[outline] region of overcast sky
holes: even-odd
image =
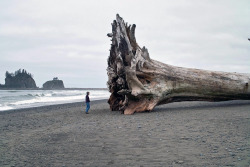
[[[107,67],[107,59],[109,55],[110,41],[106,34],[111,32],[111,24],[118,12],[128,24],[136,24],[136,36],[139,46],[147,46],[151,58],[168,64],[186,67],[220,71],[250,73],[250,41],[246,40],[250,37],[250,0],[244,0],[150,0],[107,0],[103,1],[99,0],[1,0],[0,3],[0,83],[4,85],[5,71],[13,72],[20,68],[24,69],[33,74],[38,87],[42,87],[42,84],[56,76],[63,80],[66,87],[106,87],[107,77],[106,69]]]

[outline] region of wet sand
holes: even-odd
[[[113,167],[126,166],[166,166],[173,167],[212,166],[216,167],[221,166],[237,166],[248,167],[250,163],[250,118],[250,101],[233,101],[212,103],[206,102],[183,102],[164,105],[155,108],[153,112],[137,113],[130,116],[126,116],[114,111],[110,111],[105,99],[91,103],[90,114],[84,114],[84,103],[76,103],[41,107],[0,112],[0,167],[14,166],[19,167],[33,167],[37,166],[48,167],[57,166],[61,167],[86,166],[115,166]]]

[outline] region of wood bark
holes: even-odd
[[[249,85],[250,79],[250,75],[246,74],[223,72],[219,72],[196,69],[178,67],[162,63],[158,61],[151,59],[148,51],[145,47],[141,47],[136,43],[135,32],[136,25],[128,25],[118,14],[112,24],[112,33],[107,34],[112,40],[109,59],[108,57],[108,69],[107,67],[108,80],[107,84],[111,95],[108,102],[110,105],[111,110],[118,110],[125,114],[132,114],[136,112],[151,111],[157,105],[182,101],[221,101],[241,99],[246,100],[250,100],[250,90]]]

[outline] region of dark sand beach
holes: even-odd
[[[250,149],[249,145],[250,139],[250,101],[232,101],[212,103],[206,102],[183,102],[164,105],[156,107],[153,112],[138,113],[129,116],[123,115],[118,112],[110,111],[106,100],[92,102],[90,114],[84,114],[84,103],[75,103],[16,110],[3,112],[0,113],[0,167],[7,167],[11,166],[22,167],[54,167],[107,166],[112,166],[116,167],[123,166],[142,166],[147,167],[149,166],[190,167],[194,166],[209,167],[227,166],[248,167],[250,163]]]

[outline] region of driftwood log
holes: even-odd
[[[108,80],[107,84],[111,95],[108,101],[110,105],[111,110],[118,110],[125,114],[132,114],[136,112],[150,111],[157,105],[173,102],[188,101],[221,101],[241,99],[250,100],[250,87],[249,89],[250,78],[250,74],[245,74],[211,71],[195,69],[178,67],[162,63],[151,59],[148,51],[145,47],[141,47],[136,43],[135,32],[136,25],[128,25],[118,14],[112,24],[112,33],[107,34],[108,37],[112,38],[112,42],[110,51],[110,55],[108,59],[108,66],[107,70],[108,76]]]

